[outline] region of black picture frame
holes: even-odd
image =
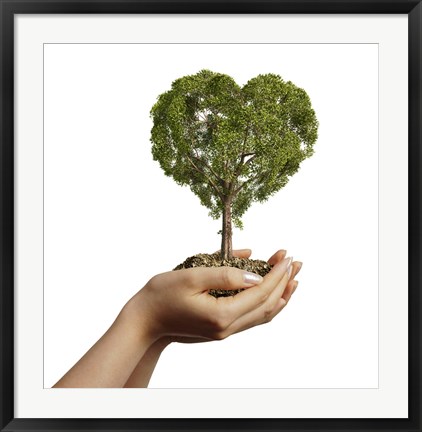
[[[213,1],[191,0],[104,0],[88,1],[68,0],[32,0],[22,1],[0,0],[1,52],[1,114],[0,118],[1,144],[1,237],[0,245],[1,285],[0,295],[1,305],[0,359],[1,377],[0,426],[2,431],[103,431],[110,430],[175,431],[198,430],[204,431],[225,430],[296,430],[374,431],[378,430],[421,431],[421,356],[420,331],[421,327],[420,268],[420,216],[420,204],[421,182],[420,176],[422,131],[421,126],[421,76],[422,56],[421,48],[422,6],[420,0],[321,0],[217,0]],[[292,14],[407,14],[409,27],[408,37],[409,47],[409,139],[408,143],[409,191],[408,201],[409,205],[409,359],[409,415],[407,419],[335,419],[331,418],[305,419],[281,419],[273,418],[251,419],[157,419],[81,419],[15,418],[14,411],[14,215],[14,15],[19,14],[93,14],[161,13],[182,14],[229,14],[233,13],[250,14]]]

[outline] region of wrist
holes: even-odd
[[[155,343],[160,339],[160,335],[155,331],[144,304],[138,293],[127,302],[122,309],[116,321],[121,322],[142,341],[150,346]]]

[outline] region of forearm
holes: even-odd
[[[126,305],[113,324],[107,331],[79,361],[55,384],[54,388],[65,387],[79,388],[96,387],[123,387],[138,363],[154,342],[153,338],[149,335],[146,324],[138,317],[134,320],[133,311]]]
[[[124,386],[130,388],[143,388],[148,386],[151,377],[162,352],[171,342],[170,338],[161,338],[152,345],[144,355],[138,363],[135,369]]]

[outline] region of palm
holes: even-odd
[[[175,336],[170,338],[172,342],[174,342],[187,344],[194,343],[210,342],[212,339],[193,337]],[[242,250],[233,250],[233,256],[240,258],[249,258],[251,255],[251,250],[247,249]],[[274,255],[268,260],[269,264],[274,265],[279,261],[284,260],[284,253],[279,252]],[[294,277],[297,273],[300,268],[297,263],[293,263],[293,269],[291,278],[290,283],[292,283]],[[290,286],[290,289],[286,289],[286,295],[291,293],[292,286]]]

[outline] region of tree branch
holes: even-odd
[[[240,161],[237,168],[239,171],[241,167],[245,164],[245,158],[249,156],[256,156],[256,153],[254,152],[250,152],[252,153],[242,153],[240,156]],[[246,163],[249,163],[250,158],[249,160]],[[251,159],[253,159],[252,157]]]
[[[248,184],[260,178],[263,178],[268,173],[264,171],[264,172],[259,173],[242,183],[234,192],[235,195],[237,195],[243,187],[244,187]]]
[[[195,170],[204,176],[208,182],[213,188],[219,197],[223,200],[223,196],[215,184],[209,176],[202,170],[196,166],[196,165],[188,155],[186,155],[186,157],[189,162]]]
[[[253,153],[242,153],[242,155],[240,157],[241,159],[237,167],[236,168],[235,176],[236,178],[240,175],[242,167],[247,165],[251,163],[256,157],[256,153],[252,152]],[[253,156],[245,162],[244,161],[247,156]]]
[[[250,154],[246,154],[246,156],[253,156],[245,162],[244,165],[247,165],[251,163],[256,157],[257,156],[256,153],[248,153]]]
[[[260,180],[264,179],[265,177],[268,173],[268,171],[264,171],[262,172],[257,174],[253,177],[247,180],[240,185],[234,192],[235,195],[237,195],[243,187],[252,182],[259,179]],[[281,178],[285,174],[284,170],[286,166],[286,163],[283,167],[283,170],[280,171],[277,176],[277,179]]]
[[[240,173],[242,166],[249,164],[256,157],[256,153],[254,152],[244,152],[248,135],[249,135],[250,127],[250,123],[246,126],[245,135],[242,146],[242,153],[240,156],[240,160],[235,173],[235,174],[237,178],[240,174]],[[245,158],[248,156],[252,156],[253,157],[248,160],[245,164]]]
[[[215,177],[217,181],[218,181],[221,185],[223,181],[212,168],[211,166],[207,164],[207,162],[197,155],[197,150],[195,146],[195,141],[193,136],[192,135],[192,131],[189,126],[189,124],[185,124],[188,131],[188,135],[190,139],[191,143],[192,150],[196,153],[196,156],[192,154],[190,156],[191,157],[199,162],[205,166]],[[198,171],[200,172],[204,175],[207,175],[202,171]],[[198,170],[198,169],[195,165],[195,169]],[[189,155],[186,155],[188,158],[189,159]]]
[[[213,174],[217,181],[221,184],[223,183],[223,179],[220,177],[218,175],[208,163],[201,158],[197,156],[191,155],[192,158],[196,160],[202,164]]]
[[[236,177],[239,175],[242,164],[243,165],[245,157],[255,153],[244,153],[244,151],[246,144],[247,137],[249,132],[250,124],[248,124],[245,130],[245,136],[242,145],[242,153],[240,156],[240,161],[237,167],[236,168]]]

